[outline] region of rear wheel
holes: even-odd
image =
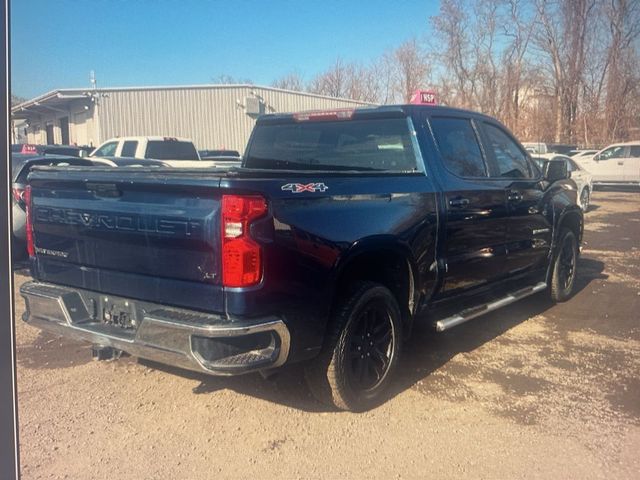
[[[589,189],[585,187],[582,191],[580,197],[580,204],[583,211],[583,212],[587,212],[589,207],[590,198],[590,194]]]
[[[550,289],[551,299],[556,302],[562,302],[567,300],[572,294],[575,283],[578,249],[577,240],[575,235],[570,229],[564,229],[561,234],[556,253],[553,266]]]
[[[392,293],[384,286],[371,282],[361,282],[356,285],[351,294],[340,306],[332,319],[326,342],[321,353],[306,370],[306,377],[311,391],[322,402],[333,405],[344,410],[365,410],[375,405],[381,398],[388,385],[398,362],[402,339],[402,324],[400,310]]]

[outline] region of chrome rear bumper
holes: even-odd
[[[19,289],[27,305],[22,319],[32,325],[62,336],[124,351],[132,355],[188,369],[216,375],[232,375],[278,367],[285,363],[289,352],[290,342],[289,330],[282,320],[274,317],[263,318],[249,322],[231,321],[225,317],[101,294],[94,292],[38,282],[27,282]],[[104,311],[102,305],[114,301],[129,307],[133,318],[133,326],[127,329],[103,323]]]

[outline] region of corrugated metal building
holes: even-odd
[[[59,89],[27,101],[12,108],[13,119],[24,119],[22,135],[26,134],[27,142],[38,144],[71,144],[96,146],[110,138],[120,136],[141,136],[156,135],[192,138],[198,149],[228,148],[243,151],[257,116],[262,113],[285,112],[352,107],[365,104],[354,100],[334,98],[301,92],[249,85],[197,85],[191,86],[100,88],[96,89]]]

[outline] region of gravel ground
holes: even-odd
[[[256,375],[233,378],[213,378],[126,357],[114,362],[92,362],[88,346],[45,334],[19,321],[16,334],[18,369],[19,415],[22,479],[59,478],[86,479],[171,478],[444,478],[640,478],[640,192],[595,192],[592,211],[587,214],[584,249],[579,265],[578,293],[569,302],[553,306],[540,294],[439,335],[420,325],[407,347],[391,398],[377,409],[359,414],[332,411],[315,402],[302,382],[300,366],[291,366],[272,381]],[[16,287],[28,279],[22,271],[15,274]],[[25,308],[21,298],[16,298],[18,316]]]

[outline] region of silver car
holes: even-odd
[[[535,154],[531,157],[542,170],[544,166],[544,162],[554,160],[566,161],[567,165],[567,170],[570,174],[570,178],[575,182],[578,194],[578,203],[584,212],[588,211],[590,200],[590,196],[593,189],[593,178],[592,174],[582,167],[575,161],[571,158],[565,155],[551,153],[546,154]]]

